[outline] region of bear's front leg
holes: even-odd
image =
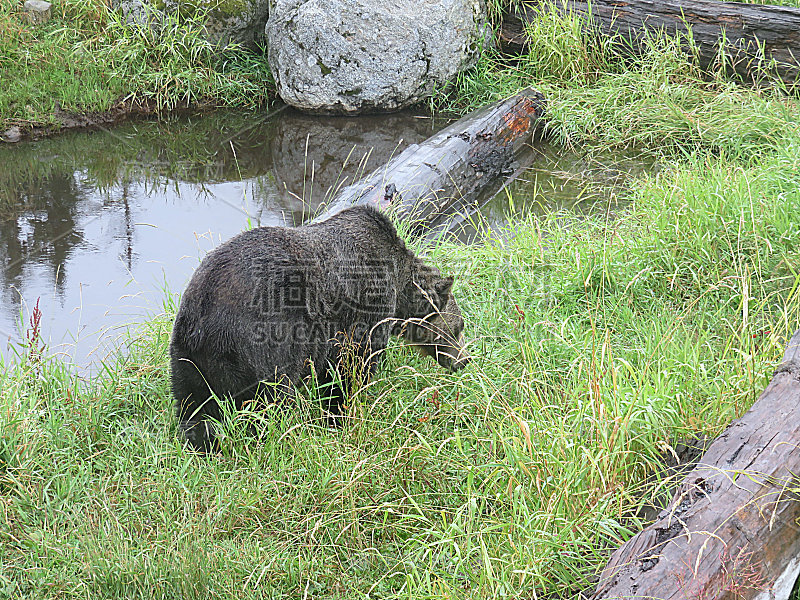
[[[346,345],[335,366],[330,367],[326,376],[326,393],[324,407],[329,423],[337,427],[341,426],[347,405],[357,390],[364,386],[377,371],[383,350],[373,351],[371,345],[363,344],[356,344],[351,342]]]
[[[216,450],[217,446],[212,424],[208,420],[202,419],[183,419],[179,414],[179,425],[181,432],[183,438],[191,448],[196,452],[206,454]]]

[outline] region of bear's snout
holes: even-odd
[[[462,349],[462,354],[457,357],[449,368],[452,372],[458,371],[469,365],[471,363],[472,359],[471,355],[465,354]]]
[[[435,355],[434,357],[441,366],[453,372],[459,371],[465,367],[471,362],[472,358],[464,349],[463,337],[455,345],[441,346],[434,347]]]

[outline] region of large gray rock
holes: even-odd
[[[269,0],[112,0],[112,7],[120,11],[127,23],[153,27],[161,26],[164,14],[178,15],[191,18],[197,16],[201,16],[206,39],[215,44],[227,45],[233,42],[249,46],[263,38],[264,27],[269,13]]]
[[[266,27],[269,63],[280,95],[287,103],[303,110],[327,113],[353,113],[373,111],[393,111],[416,103],[430,95],[435,89],[475,63],[489,35],[484,0],[275,0]]]

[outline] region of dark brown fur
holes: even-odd
[[[208,419],[220,420],[221,412],[216,399],[231,398],[237,410],[256,397],[290,394],[294,386],[311,375],[312,363],[320,384],[342,383],[334,387],[327,410],[337,416],[352,383],[353,361],[344,358],[354,358],[365,374],[373,373],[391,332],[401,334],[450,369],[458,369],[468,362],[461,347],[462,318],[451,291],[453,278],[443,278],[437,269],[427,266],[407,248],[389,219],[375,208],[353,207],[317,224],[293,228],[263,227],[241,233],[211,252],[197,269],[183,295],[173,330],[170,348],[173,392],[181,431],[192,448],[206,452],[214,446],[214,433]]]

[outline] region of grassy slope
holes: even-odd
[[[780,355],[785,335],[798,323],[800,164],[796,145],[751,168],[698,163],[642,183],[630,215],[621,221],[581,220],[565,215],[517,224],[513,239],[472,248],[445,245],[433,251],[432,260],[458,277],[457,294],[466,312],[476,364],[454,377],[399,345],[392,348],[379,378],[351,401],[352,424],[338,432],[318,426],[315,408],[267,414],[263,442],[245,441],[232,424],[220,456],[205,460],[187,453],[176,441],[168,394],[166,351],[172,306],[131,340],[132,355],[93,381],[81,383],[54,364],[22,360],[2,380],[0,500],[1,583],[11,597],[299,597],[305,592],[320,597],[495,597],[503,592],[527,596],[552,592],[568,597],[603,563],[604,550],[630,535],[646,472],[673,440],[689,433],[716,433],[757,396]]]
[[[24,126],[58,123],[54,115],[57,105],[67,111],[79,113],[108,110],[121,101],[131,104],[146,103],[154,108],[165,109],[201,102],[221,105],[253,107],[265,103],[274,89],[264,52],[252,53],[231,45],[222,52],[200,36],[201,16],[168,18],[166,25],[158,31],[123,24],[118,16],[107,8],[105,0],[64,0],[53,5],[53,19],[44,26],[30,26],[22,17],[21,2],[0,2],[0,81],[4,82],[0,96],[0,130],[11,124]]]
[[[797,104],[775,93],[747,91],[721,81],[702,81],[668,42],[635,64],[625,66],[606,48],[582,39],[571,21],[541,23],[532,55],[512,69],[489,60],[462,82],[452,99],[487,99],[528,83],[545,88],[551,100],[552,136],[566,143],[609,147],[636,144],[663,157],[663,172],[633,185],[629,212],[622,219],[561,214],[514,224],[514,236],[472,248],[445,245],[430,252],[431,260],[457,276],[456,294],[465,312],[475,363],[455,377],[395,344],[377,379],[351,400],[352,424],[337,432],[318,426],[313,400],[295,410],[266,414],[263,441],[243,440],[240,418],[227,427],[222,455],[205,460],[185,452],[175,439],[168,394],[166,348],[173,305],[131,338],[131,355],[93,380],[82,382],[55,364],[29,359],[10,364],[0,381],[0,597],[200,598],[379,597],[574,597],[604,561],[605,553],[639,525],[631,513],[654,489],[642,487],[647,472],[670,443],[690,433],[716,434],[759,395],[799,318],[798,277],[800,270],[800,139]]]

